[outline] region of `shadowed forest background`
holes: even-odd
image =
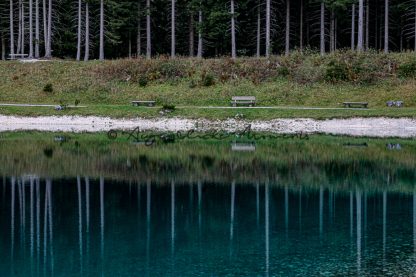
[[[140,55],[170,55],[211,57],[232,55],[241,56],[266,55],[267,51],[271,54],[280,54],[297,49],[309,49],[330,52],[340,48],[360,48],[360,37],[363,50],[370,49],[389,51],[405,51],[414,49],[416,24],[415,15],[416,1],[380,0],[329,0],[323,1],[301,0],[153,0],[116,1],[112,0],[78,0],[3,0],[0,6],[0,27],[2,58],[7,58],[9,53],[23,53],[33,57],[39,56],[82,59],[134,57]]]

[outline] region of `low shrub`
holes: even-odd
[[[339,61],[335,60],[331,60],[327,66],[326,69],[325,75],[324,77],[325,81],[333,82],[344,81],[348,81],[349,79],[349,70],[347,64],[344,62]]]
[[[215,80],[214,76],[210,73],[206,73],[202,74],[202,79],[201,77],[202,84],[203,86],[208,87],[213,86],[215,84]]]
[[[53,90],[53,85],[51,83],[47,83],[44,87],[43,90],[44,92],[49,93],[53,93],[54,89]]]
[[[138,83],[140,87],[146,87],[148,83],[148,79],[147,76],[142,75],[142,77],[141,75],[138,79]]]
[[[415,78],[416,76],[416,58],[415,60],[408,62],[406,62],[400,65],[399,66],[397,70],[398,76],[402,78],[411,78],[411,77]]]

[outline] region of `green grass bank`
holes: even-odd
[[[22,63],[15,61],[0,62],[0,103],[13,103],[72,104],[76,101],[89,108],[69,109],[57,112],[53,108],[25,107],[0,107],[0,114],[15,115],[93,115],[119,117],[159,117],[159,108],[135,108],[130,105],[131,100],[156,100],[159,106],[166,104],[175,105],[177,109],[167,116],[200,117],[212,119],[222,119],[234,116],[242,112],[247,119],[260,119],[302,117],[321,118],[344,117],[372,117],[376,116],[399,117],[414,117],[416,113],[416,53],[389,54],[341,52],[322,57],[317,54],[293,52],[289,57],[273,57],[269,59],[240,58],[235,61],[227,58],[203,60],[178,58],[174,60],[162,58],[150,60],[141,59],[82,62],[58,60],[33,63]],[[257,97],[259,106],[272,106],[272,109],[237,109],[205,108],[209,106],[217,107],[229,106],[230,98],[236,95],[252,95]],[[365,101],[370,103],[368,110],[357,110],[341,109],[343,101]],[[386,108],[385,103],[390,100],[401,100],[405,102],[405,109]],[[322,110],[312,109],[297,109],[302,107],[331,108]]]

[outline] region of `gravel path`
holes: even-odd
[[[260,131],[276,133],[321,133],[341,135],[382,137],[401,137],[405,138],[416,137],[416,120],[405,118],[394,119],[390,118],[362,118],[340,119],[318,120],[298,118],[300,119],[277,119],[265,121],[256,121],[238,120],[232,119],[220,121],[184,119],[182,118],[167,118],[145,119],[141,118],[131,119],[114,119],[106,117],[54,116],[28,117],[4,116],[0,115],[0,132],[9,131],[34,130],[43,131],[78,132],[96,132],[107,131],[113,129],[132,129],[163,131],[186,131],[192,129],[203,130],[210,130],[214,129],[218,130],[237,131],[242,130],[250,124],[253,131]]]

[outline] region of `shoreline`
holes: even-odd
[[[280,134],[307,133],[308,134],[320,133],[337,135],[380,137],[394,137],[409,138],[416,137],[416,119],[404,118],[358,118],[318,120],[305,118],[262,120],[239,120],[233,119],[223,120],[189,119],[176,117],[170,118],[161,118],[147,119],[143,118],[127,119],[116,119],[108,117],[86,116],[48,116],[30,117],[8,116],[0,115],[0,132],[15,131],[39,131],[62,132],[103,132],[115,129],[124,130],[134,130],[136,127],[143,131],[150,131],[169,132],[194,130],[201,131],[215,130],[234,131],[239,131],[243,130],[250,124],[252,132],[266,132]]]

